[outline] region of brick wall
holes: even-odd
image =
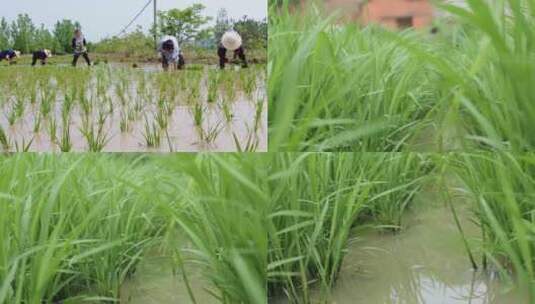
[[[326,7],[332,10],[336,9],[341,10],[343,18],[353,20],[365,23],[379,23],[392,28],[400,28],[412,26],[418,28],[430,25],[434,16],[434,10],[429,0],[370,0],[366,5],[360,5],[361,0],[326,0]]]

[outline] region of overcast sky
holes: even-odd
[[[95,41],[118,34],[143,7],[149,0],[91,0],[87,1],[59,0],[16,0],[12,1],[2,0],[0,7],[0,17],[6,17],[9,22],[13,20],[21,13],[28,13],[36,25],[44,24],[50,30],[58,19],[70,19],[79,21],[82,25],[84,33],[88,40]],[[226,8],[231,18],[240,18],[245,15],[258,19],[267,18],[267,0],[158,0],[159,11],[174,8],[183,8],[195,3],[201,3],[206,6],[205,15],[215,17],[219,8]],[[152,25],[152,4],[130,28],[134,30],[136,25],[141,25],[145,31]]]

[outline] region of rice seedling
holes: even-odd
[[[57,141],[57,121],[55,117],[49,117],[47,120],[47,129],[49,137],[52,143],[56,143]]]
[[[232,109],[232,105],[224,100],[222,100],[221,104],[221,108],[225,118],[225,120],[227,123],[231,123],[233,121],[234,117],[234,115]]]
[[[35,117],[34,122],[33,129],[33,133],[39,133],[41,129],[42,121],[43,118],[40,113],[37,113],[33,116]]]
[[[223,121],[219,121],[215,124],[211,125],[206,128],[203,127],[202,124],[197,128],[198,132],[201,142],[205,143],[205,144],[209,145],[213,144],[222,132],[224,128]]]
[[[432,149],[442,151],[461,149],[511,150],[519,152],[531,151],[534,145],[531,134],[535,111],[531,98],[534,93],[530,84],[534,78],[532,54],[535,37],[528,31],[522,30],[535,22],[531,1],[499,1],[469,0],[464,7],[435,2],[438,9],[449,14],[446,20],[437,20],[438,32],[431,34],[426,30],[389,31],[372,25],[340,24],[336,15],[326,17],[318,3],[311,0],[298,14],[293,12],[286,1],[274,1],[270,7],[270,77],[268,81],[269,103],[270,146],[272,150],[310,151],[396,151],[422,149],[417,140],[428,130],[432,130]]]
[[[163,130],[167,129],[169,125],[169,119],[168,114],[165,109],[161,109],[156,112],[156,116],[154,118],[156,122],[157,122],[160,129]]]
[[[145,121],[143,137],[144,137],[147,147],[152,148],[156,148],[160,146],[161,142],[161,130],[156,122],[149,122],[148,118],[145,115]]]
[[[14,105],[8,113],[7,113],[6,117],[8,122],[10,126],[13,126],[16,122],[18,117],[15,109],[14,107]]]
[[[60,149],[61,152],[71,152],[73,146],[71,138],[70,129],[70,125],[71,121],[68,118],[62,122],[62,129],[61,136],[59,140],[58,145]]]
[[[269,216],[269,231],[270,251],[268,257],[268,291],[273,298],[284,294],[292,302],[309,304],[312,300],[312,287],[316,292],[315,300],[322,303],[327,302],[331,289],[335,284],[352,230],[357,225],[364,225],[369,213],[373,215],[380,226],[390,225],[374,212],[383,199],[402,212],[406,203],[403,197],[410,194],[420,184],[428,166],[428,161],[424,156],[405,154],[373,154],[361,153],[345,154],[282,154],[272,160],[273,172],[268,180],[274,190]],[[398,182],[398,176],[391,175],[385,168],[391,166],[404,167],[410,165],[414,170]],[[415,178],[420,181],[415,183],[410,178]]]
[[[202,126],[203,121],[206,111],[206,107],[199,103],[198,103],[194,105],[192,112],[195,126],[198,127]]]
[[[105,147],[110,139],[107,132],[104,129],[104,125],[97,125],[96,130],[92,123],[89,124],[81,128],[80,131],[84,137],[89,151],[92,152],[101,152]]]
[[[247,137],[247,141],[246,141],[244,146],[243,147],[238,138],[238,137],[234,132],[233,135],[234,141],[237,151],[237,152],[244,153],[249,153],[256,152],[258,148],[259,142],[257,134],[253,132],[250,132]]]
[[[120,131],[123,133],[130,132],[132,127],[130,122],[130,118],[127,111],[121,111],[120,118]]]
[[[10,149],[10,147],[11,147],[9,138],[3,127],[0,124],[0,144],[2,147],[2,149],[6,151]]]
[[[0,189],[10,189],[10,195],[3,196],[0,203],[1,242],[0,265],[0,303],[22,303],[100,301],[117,301],[120,285],[134,270],[143,253],[158,235],[156,206],[148,203],[144,198],[147,192],[137,188],[135,184],[152,184],[144,168],[128,165],[127,160],[116,162],[111,157],[93,156],[66,157],[25,155],[18,155],[10,157],[2,157],[0,164],[3,173],[0,184]],[[140,159],[133,159],[138,165]],[[121,182],[128,180],[131,185]]]
[[[23,152],[21,153],[29,152],[34,139],[33,136],[28,142],[24,137],[20,143],[15,141],[15,148],[16,152]]]
[[[194,135],[207,118],[206,113],[208,104],[214,104],[225,109],[214,114],[218,120],[225,120],[230,123],[235,117],[234,111],[248,111],[252,105],[240,105],[238,110],[229,103],[221,107],[218,97],[226,95],[223,91],[223,78],[227,77],[228,83],[239,83],[239,73],[233,72],[228,74],[201,66],[176,73],[158,73],[143,71],[130,72],[131,70],[112,67],[96,67],[90,70],[76,70],[58,66],[46,66],[41,69],[32,69],[23,66],[10,69],[10,75],[0,70],[0,103],[5,110],[6,122],[4,128],[11,126],[15,134],[13,140],[20,141],[27,128],[25,123],[17,124],[18,121],[25,122],[30,120],[34,133],[39,133],[44,125],[51,137],[40,139],[36,149],[58,145],[66,138],[67,130],[59,130],[55,123],[69,121],[76,129],[86,130],[85,135],[68,131],[71,142],[88,141],[87,137],[98,138],[99,129],[114,132],[120,132],[124,134],[119,138],[123,143],[116,143],[114,137],[110,138],[114,147],[122,145],[146,147],[135,127],[139,122],[143,133],[143,116],[153,117],[160,131],[173,128],[172,124],[178,121],[173,117],[190,114],[195,122],[189,131]],[[224,134],[227,143],[233,143],[232,134]],[[204,131],[203,137],[211,138],[216,133]],[[232,85],[233,90],[232,95],[238,94],[240,90]],[[201,99],[212,95],[210,103]],[[187,112],[183,114],[181,107],[187,108]],[[170,142],[170,146],[176,147],[177,143]],[[184,142],[184,146],[197,144]],[[207,149],[219,149],[219,147],[211,146]],[[265,143],[262,139],[261,145],[264,150]],[[176,139],[168,137],[168,141]],[[36,94],[34,99],[30,94]]]
[[[496,269],[502,278],[510,280],[529,294],[531,302],[535,297],[535,260],[534,255],[535,249],[533,241],[535,224],[534,216],[535,208],[533,201],[535,193],[535,159],[532,153],[519,155],[503,152],[505,153],[469,153],[457,154],[442,158],[442,162],[447,164],[463,182],[463,187],[473,203],[473,219],[477,224],[481,233],[480,242],[469,242],[469,252],[481,252],[482,256],[474,264],[488,270]]]
[[[255,106],[254,127],[254,131],[257,132],[261,126],[263,112],[265,103],[263,99],[260,99],[256,101]]]
[[[219,83],[220,74],[219,71],[215,70],[209,70],[208,73],[207,85],[208,89],[207,98],[207,102],[210,103],[217,102]]]

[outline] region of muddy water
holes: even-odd
[[[188,291],[180,273],[173,274],[171,259],[164,256],[152,256],[144,259],[138,266],[135,275],[122,286],[121,290],[120,303],[135,304],[160,304],[193,303],[188,295]],[[186,269],[191,289],[197,303],[215,304],[219,302],[205,290],[209,288],[209,283],[203,280],[200,272],[192,269]]]
[[[253,95],[255,100],[252,100],[242,92],[237,92],[235,101],[227,103],[233,116],[231,121],[227,121],[222,110],[222,101],[212,104],[203,102],[205,111],[202,128],[205,132],[217,129],[217,136],[212,142],[207,143],[200,137],[200,129],[196,127],[193,120],[192,107],[179,102],[169,119],[169,126],[161,135],[161,142],[158,148],[148,148],[144,139],[145,123],[143,118],[139,117],[132,123],[130,131],[120,132],[121,108],[118,102],[114,100],[115,110],[107,120],[104,129],[108,140],[102,152],[195,152],[200,151],[223,152],[233,152],[239,149],[236,143],[237,138],[241,149],[245,148],[250,141],[256,141],[256,151],[260,152],[267,151],[267,103],[265,79],[259,77],[257,90]],[[55,153],[60,151],[58,143],[54,141],[48,131],[48,123],[44,119],[39,132],[34,132],[34,127],[39,111],[38,105],[31,105],[27,104],[22,118],[17,121],[13,126],[9,126],[7,115],[0,115],[0,125],[4,128],[11,143],[10,151],[22,150],[22,147],[31,143],[29,151],[36,152],[50,151]],[[76,105],[71,116],[70,135],[74,152],[81,152],[89,150],[86,140],[82,134],[82,117],[80,108]],[[62,129],[61,120],[61,109],[62,97],[58,94],[55,110],[57,125],[57,137],[61,136]],[[254,130],[257,100],[263,100],[262,113],[258,129]],[[149,73],[160,71],[160,66],[152,64],[138,67],[143,71]],[[148,113],[149,121],[157,110],[154,105],[144,105],[143,113]],[[201,83],[201,101],[206,99],[206,87],[204,78]],[[0,109],[4,113],[9,113],[12,105],[6,104]],[[135,85],[131,83],[131,92],[132,100],[136,99]],[[112,69],[125,67],[119,64],[110,64]],[[204,67],[205,71],[217,67]],[[95,123],[94,130],[98,129]],[[113,96],[112,91],[108,95]]]
[[[460,303],[483,304],[517,304],[528,303],[527,297],[505,285],[495,274],[473,271],[471,267],[458,230],[448,208],[443,203],[433,203],[441,200],[431,192],[419,196],[416,209],[406,216],[403,232],[396,234],[380,232],[373,230],[357,232],[343,264],[339,279],[332,293],[331,303],[344,303],[454,304]],[[455,206],[461,217],[463,228],[471,242],[477,241],[478,229],[469,220],[470,211],[465,209],[468,204],[461,202]]]

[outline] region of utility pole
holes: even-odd
[[[154,8],[154,35],[155,47],[157,50],[158,45],[158,41],[157,24],[157,0],[153,0]]]

